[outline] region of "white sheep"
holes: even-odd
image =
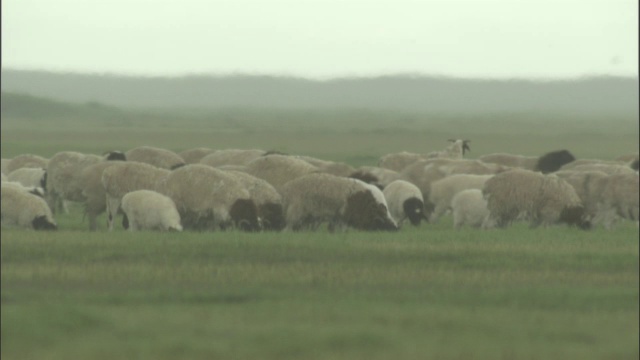
[[[137,190],[124,195],[121,202],[121,208],[124,213],[123,222],[123,227],[131,231],[146,230],[175,231],[182,231],[182,227],[180,221],[180,216],[173,201],[168,197],[154,191],[148,190]]]
[[[126,193],[137,190],[153,190],[162,193],[159,189],[163,186],[167,176],[172,172],[166,169],[162,169],[149,164],[132,161],[126,161],[122,162],[118,161],[111,166],[106,167],[102,172],[101,182],[104,188],[106,196],[107,220],[108,230],[112,231],[114,219],[120,208],[121,199]]]
[[[184,160],[185,164],[190,164],[199,163],[200,160],[206,156],[216,151],[216,150],[205,147],[196,148],[185,150],[177,154]]]
[[[480,156],[478,160],[488,163],[490,163],[502,165],[515,168],[521,168],[529,170],[534,170],[538,161],[539,157],[535,156],[529,156],[519,155],[504,153],[494,153]]]
[[[639,186],[640,188],[638,173],[632,174],[616,174],[608,176],[600,194],[598,201],[598,207],[600,218],[596,220],[602,221],[606,229],[611,229],[615,223],[620,218],[635,221],[638,226],[640,202]]]
[[[484,197],[481,189],[467,189],[459,192],[452,199],[451,203],[453,218],[453,225],[455,229],[459,229],[465,225],[476,228],[492,228],[491,224],[487,221],[485,221],[489,215],[489,211],[487,207],[487,202]]]
[[[15,157],[6,165],[6,170],[5,174],[8,174],[20,168],[25,168],[23,167],[32,168],[47,168],[47,164],[49,160],[43,157],[38,155],[28,154],[23,154]]]
[[[56,230],[57,226],[50,209],[44,199],[17,187],[9,185],[4,181],[1,186],[1,217],[3,225],[11,226],[12,225],[37,230]]]
[[[639,153],[637,152],[633,153],[630,153],[618,156],[615,160],[621,162],[627,163],[632,162],[639,159]]]
[[[126,160],[145,163],[161,168],[170,170],[184,165],[185,163],[184,159],[174,152],[166,149],[159,148],[148,146],[140,146],[126,152]]]
[[[241,183],[248,192],[251,198],[256,204],[261,226],[263,230],[273,230],[277,231],[281,230],[286,226],[285,222],[282,201],[282,197],[273,186],[266,181],[241,171],[230,170],[225,172],[235,178],[238,183]]]
[[[26,186],[19,182],[15,181],[11,181],[5,180],[6,181],[2,181],[2,185],[4,186],[16,188],[16,189],[27,192],[42,198],[45,199],[45,193],[44,189],[38,186]]]
[[[203,164],[190,164],[174,170],[167,176],[166,181],[158,192],[162,193],[170,197],[175,203],[182,220],[182,224],[185,229],[204,230],[226,229],[232,227],[247,231],[260,230],[256,205],[249,193],[237,178],[221,170]]]
[[[247,164],[247,173],[267,181],[278,191],[282,194],[281,189],[287,182],[302,176],[319,171],[318,168],[301,159],[291,156],[285,155],[274,154],[263,156],[256,159]]]
[[[522,169],[514,169],[497,174],[486,181],[483,191],[491,215],[486,219],[500,227],[505,227],[518,218],[528,219],[532,228],[541,225],[546,226],[561,223],[578,226],[583,229],[589,228],[590,224],[585,215],[585,209],[579,197],[571,185],[556,175],[545,175],[540,173]]]
[[[14,171],[7,175],[7,181],[15,181],[29,187],[39,187],[43,189],[46,189],[47,174],[45,169],[39,168],[21,168]]]
[[[203,157],[198,163],[216,167],[224,165],[246,165],[252,161],[265,155],[266,151],[258,149],[222,149],[214,152]]]
[[[393,218],[400,228],[406,219],[409,219],[410,223],[415,226],[419,225],[422,220],[425,219],[424,210],[424,203],[421,191],[418,187],[413,184],[403,180],[395,180],[387,185],[383,191],[389,210]]]
[[[97,216],[106,211],[106,194],[105,189],[102,183],[102,176],[104,169],[120,162],[116,161],[103,161],[88,166],[82,169],[80,176],[80,184],[82,191],[82,195],[85,199],[85,210],[84,214],[89,218],[89,230],[94,232],[97,228]]]
[[[390,215],[383,195],[379,189],[356,179],[345,178],[323,173],[312,173],[287,182],[282,188],[283,199],[287,224],[287,229],[296,231],[306,229],[315,230],[321,223],[328,222],[330,230],[347,226],[362,230],[398,230],[397,224]]]
[[[429,202],[435,207],[429,218],[429,222],[435,222],[452,208],[452,199],[460,191],[468,189],[482,189],[486,181],[493,176],[492,174],[486,175],[464,174],[453,174],[455,175],[448,176],[431,183],[429,194]]]
[[[408,166],[422,160],[427,160],[428,156],[425,154],[420,154],[403,151],[398,153],[392,153],[384,155],[379,159],[378,163],[378,167],[395,171],[400,172]]]
[[[47,168],[47,177],[46,186],[47,199],[51,209],[55,213],[60,210],[64,210],[66,214],[68,211],[65,201],[80,202],[86,200],[82,194],[82,188],[80,182],[80,176],[82,169],[90,165],[103,161],[103,157],[91,154],[87,154],[71,151],[63,151],[55,154],[49,161]]]
[[[458,159],[462,159],[465,153],[470,150],[468,143],[470,143],[470,140],[455,139],[450,139],[447,141],[452,142],[449,146],[442,150],[438,151],[434,151],[427,154],[427,158],[441,158]]]

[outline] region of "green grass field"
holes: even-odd
[[[454,231],[449,216],[437,224],[424,224],[419,228],[406,227],[397,233],[247,233],[233,232],[164,234],[154,233],[105,232],[104,215],[99,219],[100,231],[90,234],[78,206],[70,214],[57,216],[60,231],[47,233],[2,228],[1,247],[1,359],[497,359],[639,359],[639,246],[637,225],[625,222],[611,232],[600,228],[587,232],[561,227],[531,230],[521,223],[504,230],[482,231],[469,229]],[[534,155],[565,148],[578,157],[610,159],[638,150],[638,119],[575,118],[554,114],[484,114],[476,117],[349,110],[323,111],[269,111],[230,109],[207,113],[152,113],[84,110],[81,115],[48,117],[3,117],[2,122],[2,158],[9,158],[22,153],[33,153],[48,157],[63,149],[97,153],[112,149],[126,150],[139,145],[154,145],[178,151],[192,147],[273,149],[362,165],[374,165],[381,154],[403,150],[425,152],[444,148],[449,137],[471,138],[471,157],[497,151]]]

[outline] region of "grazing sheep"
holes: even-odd
[[[455,174],[433,182],[429,192],[429,202],[435,207],[429,218],[429,222],[436,222],[443,215],[452,208],[452,200],[458,192],[468,189],[482,189],[486,181],[494,175]]]
[[[633,153],[631,153],[622,155],[616,158],[615,160],[621,162],[629,163],[635,161],[637,161],[639,158],[639,153],[637,152]]]
[[[534,170],[539,158],[535,156],[529,156],[517,155],[505,153],[495,153],[484,155],[477,159],[486,163],[490,163],[502,165],[515,168],[521,168],[529,170]]]
[[[378,167],[400,172],[408,166],[422,160],[427,160],[428,158],[426,154],[411,153],[404,151],[403,152],[387,154],[381,157],[378,162]]]
[[[82,153],[70,151],[63,151],[55,154],[49,161],[47,168],[47,173],[46,190],[48,202],[53,213],[63,210],[66,214],[68,211],[65,201],[82,202],[85,200],[80,183],[80,174],[83,168],[102,161],[103,157],[96,155]]]
[[[224,230],[230,227],[235,227],[245,231],[259,231],[258,210],[249,193],[236,177],[224,171],[203,164],[190,164],[175,170],[169,174],[160,192],[170,197],[175,203],[182,220],[182,224],[185,229],[204,230],[213,230],[217,229]]]
[[[282,197],[273,186],[266,181],[241,171],[231,171],[224,171],[235,178],[238,182],[242,184],[249,193],[250,197],[255,203],[257,207],[258,215],[263,230],[269,230],[280,231],[286,226],[282,203]]]
[[[5,174],[8,174],[20,168],[47,168],[47,164],[49,160],[43,157],[37,155],[29,154],[23,154],[13,158],[7,165]]]
[[[166,149],[147,146],[142,146],[126,151],[126,160],[150,164],[156,167],[169,170],[177,168],[184,165],[185,163],[184,159],[174,152]]]
[[[384,199],[384,195],[376,187],[355,179],[345,178],[323,173],[316,173],[303,176],[290,181],[283,186],[282,190],[287,228],[296,231],[304,229],[310,229],[315,230],[322,222],[329,222],[329,228],[332,232],[336,227],[343,228],[347,226],[362,230],[398,230],[397,225],[390,215]]]
[[[372,184],[382,189],[392,182],[400,179],[400,174],[397,172],[392,170],[379,167],[369,166],[361,166],[348,176],[349,177],[361,180],[367,183]]]
[[[0,194],[1,200],[1,212],[0,217],[2,220],[2,225],[15,226],[38,230],[57,230],[57,225],[45,200],[26,191],[3,182],[1,186]]]
[[[252,161],[261,157],[267,153],[263,150],[257,149],[224,149],[222,150],[218,150],[202,158],[199,162],[201,164],[217,167],[224,165],[247,165]]]
[[[186,164],[192,164],[199,163],[201,159],[210,154],[216,151],[216,150],[204,147],[198,147],[200,148],[195,148],[182,151],[178,155],[183,158]]]
[[[563,166],[576,160],[576,158],[567,150],[560,150],[556,151],[553,151],[539,157],[539,158],[533,171],[539,171],[545,174],[557,171]]]
[[[639,188],[640,187],[638,174],[616,174],[608,176],[600,194],[598,202],[599,213],[602,217],[601,219],[606,229],[611,229],[618,218],[626,219],[635,221],[638,226],[639,216],[640,199]]]
[[[254,176],[265,180],[273,186],[276,190],[282,194],[281,190],[284,184],[294,179],[311,173],[318,172],[318,168],[305,161],[292,156],[274,154],[260,157],[247,164],[247,172]]]
[[[487,207],[487,201],[483,196],[482,189],[468,189],[458,192],[452,199],[451,203],[453,218],[453,225],[455,229],[460,229],[462,226],[467,225],[471,227],[480,228],[480,227],[489,228],[493,227],[489,223],[484,221],[489,215],[489,211]]]
[[[173,201],[169,197],[150,190],[138,190],[125,194],[122,198],[121,206],[124,213],[123,220],[123,227],[131,231],[146,230],[175,231],[182,231],[182,227],[180,223],[180,216]]]
[[[44,189],[38,186],[26,186],[20,183],[21,182],[11,181],[2,181],[2,185],[5,186],[12,187],[22,191],[27,192],[42,198],[45,199],[45,193]]]
[[[585,213],[591,220],[593,225],[600,219],[599,212],[600,212],[598,203],[602,192],[609,176],[609,175],[601,171],[583,171],[561,170],[554,173],[557,176],[563,179],[572,186],[581,200],[585,209]]]
[[[400,228],[407,217],[411,224],[415,226],[419,225],[421,221],[425,218],[424,213],[424,203],[420,189],[413,184],[403,180],[396,180],[387,185],[383,191],[384,196],[391,214]]]
[[[126,193],[137,190],[152,190],[163,193],[159,190],[163,185],[171,171],[153,166],[149,164],[132,161],[118,162],[103,169],[101,180],[106,196],[106,200],[108,227],[110,231],[113,229],[113,222],[120,207],[121,199]]]
[[[116,161],[103,161],[88,166],[82,169],[80,177],[80,185],[82,190],[82,194],[85,199],[85,214],[89,220],[89,230],[94,232],[97,228],[97,217],[106,210],[106,194],[105,189],[102,183],[102,176],[104,169],[120,162]]]
[[[565,223],[569,225],[575,225],[583,229],[590,229],[590,224],[585,215],[585,209],[579,197],[571,185],[556,175],[544,175],[540,173],[522,169],[515,169],[497,174],[490,179],[486,181],[483,191],[491,215],[486,219],[500,227],[505,227],[520,216],[524,219],[528,219],[532,228],[542,225],[546,226],[558,223]]]
[[[38,187],[42,188],[43,190],[46,189],[47,173],[45,169],[39,168],[20,168],[10,173],[7,177],[7,181],[13,181],[18,182],[25,186]]]
[[[458,159],[462,159],[466,151],[470,151],[468,144],[471,140],[453,139],[449,139],[448,141],[453,143],[443,150],[431,152],[427,154],[427,158],[439,158]]]

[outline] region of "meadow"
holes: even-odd
[[[1,358],[6,359],[409,359],[638,359],[639,354],[639,246],[637,225],[626,221],[611,231],[598,228],[588,232],[562,227],[530,230],[524,223],[502,230],[453,230],[450,218],[416,228],[407,226],[397,233],[344,232],[258,233],[225,232],[207,233],[132,233],[119,229],[107,234],[103,214],[98,232],[89,233],[79,205],[68,214],[57,215],[60,231],[47,233],[1,228]],[[207,111],[122,110],[95,103],[67,108],[39,102],[2,118],[1,147],[3,159],[27,152],[49,157],[59,150],[71,150],[95,153],[144,145],[160,146],[177,151],[194,147],[271,149],[361,165],[374,165],[381,154],[398,151],[426,152],[443,148],[448,138],[471,138],[471,158],[497,151],[537,156],[556,149],[569,149],[578,158],[611,158],[638,150],[638,123],[636,118],[527,112],[471,115],[351,109],[321,110],[282,110],[233,107]]]

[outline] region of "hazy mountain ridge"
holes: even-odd
[[[637,117],[639,105],[638,78],[597,77],[574,80],[491,80],[399,75],[394,75],[366,78],[347,78],[319,81],[301,78],[249,75],[232,75],[226,76],[198,75],[178,77],[133,77],[127,76],[14,70],[4,69],[2,73],[1,89],[6,92],[21,93],[74,103],[97,102],[122,107],[149,108],[196,108],[245,107],[294,109],[313,108],[364,108],[442,113],[541,112],[559,112],[597,114],[614,114]]]

